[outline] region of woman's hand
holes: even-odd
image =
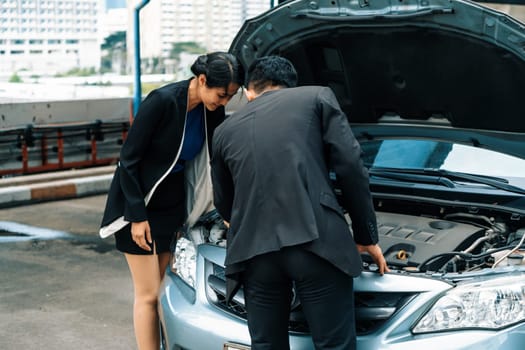
[[[131,233],[133,241],[141,248],[147,251],[151,251],[151,247],[152,241],[150,227],[148,221],[144,221],[140,222],[133,222],[131,225]]]

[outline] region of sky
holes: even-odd
[[[126,7],[126,0],[105,0],[106,2],[106,7],[107,9],[116,8],[122,8]]]

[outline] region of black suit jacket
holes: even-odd
[[[188,94],[190,79],[166,85],[149,93],[140,106],[121,150],[119,162],[109,190],[101,227],[107,226],[122,215],[127,222],[138,222],[147,220],[145,197],[166,172],[177,158],[183,135],[185,124]],[[208,144],[211,148],[211,140],[214,128],[224,119],[224,106],[214,111],[206,111],[207,133],[209,140]]]
[[[243,262],[257,255],[278,250],[284,246],[300,245],[329,261],[350,276],[358,276],[362,269],[362,264],[355,242],[365,245],[378,243],[377,224],[369,187],[368,173],[361,160],[361,148],[351,130],[346,116],[341,109],[332,91],[327,87],[307,86],[265,92],[236,113],[229,117],[217,128],[213,139],[212,178],[214,189],[214,204],[223,218],[230,222],[226,260],[226,274],[232,278],[243,269]],[[341,204],[336,198],[329,175],[329,170],[334,171],[337,176],[338,186],[342,191]],[[351,217],[353,232],[352,236],[341,205],[345,208]]]

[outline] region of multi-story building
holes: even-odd
[[[107,8],[105,12],[102,15],[99,20],[99,35],[102,40],[112,34],[119,32],[127,32],[128,28],[127,8]]]
[[[100,45],[99,22],[102,6],[102,0],[0,0],[0,72],[9,74],[19,71],[28,71],[36,74],[50,74],[64,72],[73,68],[93,68],[98,71],[100,64]]]
[[[104,0],[0,0],[0,75],[4,76],[23,71],[36,75],[46,75],[65,72],[74,68],[94,68],[97,72],[100,68],[101,56],[100,46],[106,35],[127,24],[128,73],[131,73],[135,48],[133,29],[134,24],[133,15],[135,6],[143,0],[127,0],[127,16],[123,16],[120,7],[104,12]],[[208,51],[227,50],[233,37],[246,19],[256,16],[270,7],[271,0],[151,0],[141,11],[140,21],[141,57],[147,62],[155,62],[165,66],[173,63],[171,52],[175,42],[196,42]],[[114,13],[118,17],[111,17]]]
[[[164,64],[167,68],[172,61],[171,53],[174,43],[183,42],[196,42],[208,51],[227,51],[231,41],[246,19],[256,16],[269,8],[272,3],[268,0],[151,0],[140,10],[140,53],[143,61]],[[128,58],[134,57],[135,43],[133,34],[134,22],[133,17],[135,8],[140,1],[129,1],[128,6],[129,15],[127,40]],[[133,60],[128,59],[128,71],[132,69]]]

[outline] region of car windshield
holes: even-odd
[[[419,170],[424,171],[429,169],[460,173],[470,174],[485,177],[492,177],[506,180],[507,183],[525,189],[525,160],[497,152],[470,146],[445,142],[421,140],[397,140],[376,140],[362,143],[365,164],[370,168],[383,168],[415,171]]]

